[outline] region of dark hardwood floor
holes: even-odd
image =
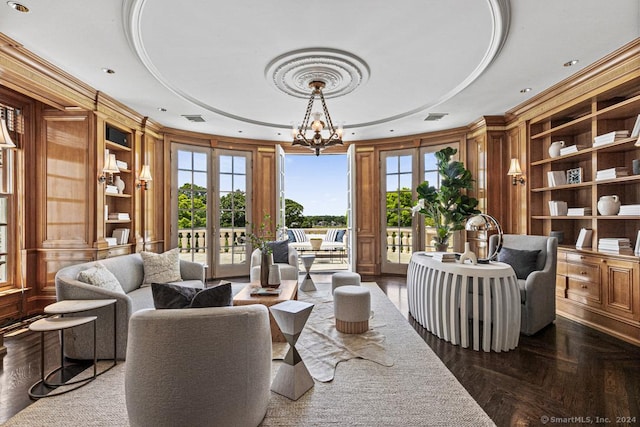
[[[377,282],[418,333],[498,426],[574,425],[599,424],[624,425],[640,425],[640,348],[558,316],[555,323],[532,337],[522,336],[516,350],[505,353],[484,353],[458,347],[439,339],[425,330],[409,316],[406,295],[405,276],[375,276],[362,279]],[[39,336],[28,332],[4,339],[8,352],[4,358],[0,375],[0,424],[31,403],[26,391],[39,377]],[[49,334],[46,343],[47,365],[53,367],[57,362],[58,346],[56,334]],[[313,274],[315,281],[330,281],[329,274]]]

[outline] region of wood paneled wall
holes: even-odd
[[[362,274],[380,274],[380,238],[379,234],[380,214],[380,175],[379,158],[373,147],[356,147],[355,154],[356,158],[355,162],[357,166],[355,173],[356,178],[355,182],[356,206],[355,231],[357,235],[357,251],[356,270]]]

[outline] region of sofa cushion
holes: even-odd
[[[141,252],[144,268],[144,278],[143,285],[147,285],[153,283],[165,283],[182,281],[180,270],[179,248],[176,248],[161,254],[150,252]]]
[[[289,255],[288,246],[289,242],[286,240],[281,241],[267,242],[268,246],[272,249],[273,259],[273,263],[288,263],[288,253]]]
[[[231,284],[227,282],[197,292],[190,304],[190,308],[215,307],[232,306],[233,304]]]
[[[288,241],[291,243],[296,242],[296,238],[294,233],[293,232],[293,231],[288,229],[287,232],[288,237]]]
[[[344,236],[346,232],[346,230],[338,230],[336,234],[335,242],[343,242]]]
[[[303,229],[291,229],[292,233],[293,233],[295,238],[295,242],[305,242],[309,241]]]
[[[213,307],[232,306],[232,288],[230,283],[224,283],[210,288],[202,289],[192,288],[173,284],[153,283],[151,287],[153,295],[153,301],[156,309],[171,309],[192,308]]]
[[[83,270],[78,273],[77,280],[89,284],[105,289],[124,294],[125,293],[121,285],[115,276],[101,263],[96,263],[93,267]]]
[[[518,279],[526,279],[529,274],[537,270],[537,260],[540,250],[519,250],[506,247],[502,247],[498,255],[498,261],[509,264],[514,270]]]
[[[337,229],[328,229],[324,237],[324,241],[327,242],[335,242],[336,240],[337,234],[339,230]]]

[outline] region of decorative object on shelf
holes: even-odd
[[[632,160],[632,171],[633,175],[640,175],[640,159],[636,159]]]
[[[512,185],[516,185],[518,182],[523,185],[525,182],[519,161],[517,158],[512,158],[510,163],[510,167],[507,175],[512,177]]]
[[[551,231],[549,235],[551,237],[555,237],[557,240],[558,244],[562,244],[564,239],[564,231]]]
[[[326,84],[322,81],[313,81],[308,84],[312,91],[303,121],[299,128],[293,127],[292,131],[293,141],[292,145],[299,145],[307,147],[314,151],[317,157],[326,148],[335,145],[343,145],[342,136],[343,131],[342,126],[336,129],[332,122],[322,91]],[[319,112],[311,113],[316,96],[319,96],[322,106],[323,112]],[[311,130],[315,133],[308,139],[305,135],[309,128],[309,119],[312,115]],[[328,139],[323,138],[321,132],[327,126],[329,133]],[[327,122],[326,124],[321,120],[323,113]]]
[[[433,242],[436,246],[436,251],[445,251],[453,231],[464,230],[467,217],[481,213],[477,208],[479,201],[469,196],[463,191],[473,189],[473,179],[470,171],[465,168],[461,161],[451,161],[451,157],[456,154],[457,150],[451,147],[447,147],[435,153],[437,168],[441,183],[439,187],[431,186],[427,180],[417,186],[417,192],[420,200],[412,208],[412,214],[420,213],[425,215],[427,225],[435,226],[436,232]]]
[[[576,249],[592,248],[592,242],[593,230],[588,228],[582,228],[579,233],[576,243]]]
[[[8,110],[5,106],[3,109],[3,116],[0,120],[0,149],[6,149],[17,148],[11,137],[8,128],[7,124]]]
[[[620,206],[621,204],[618,195],[612,195],[610,196],[601,196],[597,204],[597,208],[599,213],[604,216],[617,215],[620,210]]]
[[[503,239],[503,231],[498,221],[493,217],[487,214],[479,214],[469,218],[466,223],[465,229],[468,231],[484,232],[488,242],[488,232],[495,231],[498,237],[498,241],[493,252],[486,258],[481,258],[477,259],[477,263],[486,263],[495,260],[502,247]]]
[[[583,168],[579,167],[578,168],[568,169],[567,172],[567,184],[577,184],[582,183]]]
[[[152,181],[152,177],[150,171],[149,165],[147,164],[146,164],[142,166],[140,173],[138,177],[138,181],[139,181],[136,185],[137,189],[143,188],[141,189],[148,190],[149,188],[149,182]]]
[[[460,255],[459,262],[461,263],[465,263],[465,261],[469,260],[471,264],[475,265],[476,264],[478,263],[477,257],[475,253],[470,249],[470,244],[469,242],[465,242],[465,248],[464,252]]]
[[[114,185],[114,176],[112,175],[119,173],[120,171],[117,165],[116,158],[115,154],[109,154],[108,150],[105,150],[106,158],[106,162],[103,168],[102,173],[98,180],[101,183],[107,182],[108,185]],[[106,174],[109,174],[109,177],[107,178]]]
[[[639,114],[636,119],[636,121],[633,128],[630,136],[632,137],[636,137],[640,136],[640,114]]]
[[[114,178],[114,184],[117,188],[118,192],[118,194],[124,194],[125,182],[121,179],[119,175]]]
[[[556,141],[552,143],[551,143],[548,150],[549,156],[552,158],[559,157],[561,148],[564,147],[565,143],[564,141]]]
[[[636,240],[634,253],[636,256],[640,256],[640,231],[638,231],[637,238]]]

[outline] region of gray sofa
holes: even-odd
[[[521,334],[532,335],[553,322],[556,314],[555,293],[557,261],[557,241],[556,237],[504,234],[503,239],[503,247],[519,250],[540,250],[537,256],[535,270],[524,279],[519,279],[518,284],[520,289],[521,309]],[[492,235],[489,242],[489,253],[493,252],[498,240],[498,235]]]
[[[144,277],[143,259],[139,253],[121,256],[69,266],[58,271],[55,277],[56,295],[58,301],[73,299],[116,299],[117,317],[117,358],[123,360],[126,355],[128,324],[132,314],[143,309],[154,308],[151,286],[141,287]],[[109,306],[100,309],[74,314],[78,316],[97,315],[97,358],[102,359],[113,358],[113,307]],[[92,359],[92,348],[93,332],[90,324],[65,331],[65,356],[75,359]],[[103,289],[77,280],[78,273],[93,266],[98,262],[102,263],[117,278],[126,294]],[[183,281],[174,284],[197,288],[204,288],[204,268],[202,264],[180,260],[180,270]],[[242,289],[243,283],[233,286],[234,295]]]

